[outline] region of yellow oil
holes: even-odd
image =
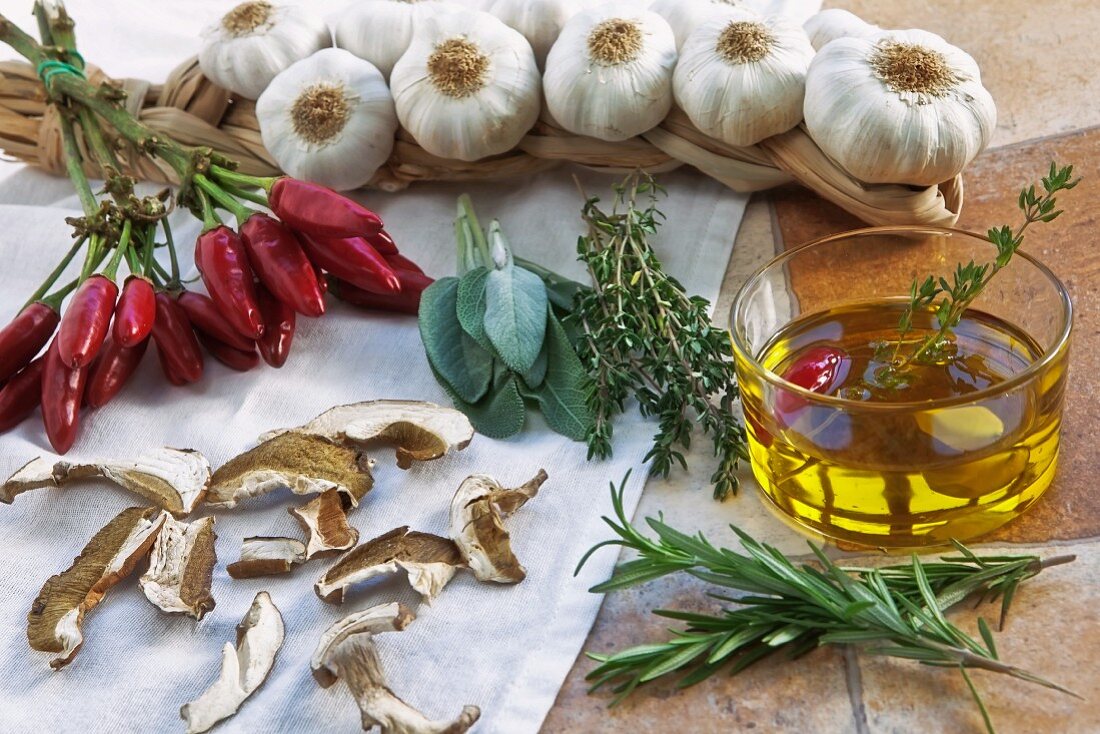
[[[765,493],[786,516],[830,537],[875,547],[915,547],[975,538],[1022,514],[1052,482],[1059,446],[1061,407],[1065,385],[1065,355],[1012,389],[999,390],[995,387],[1019,374],[1043,355],[1035,341],[1013,325],[980,311],[968,310],[946,350],[904,372],[902,384],[884,384],[882,370],[894,352],[884,344],[897,336],[897,323],[903,304],[896,301],[861,303],[802,317],[782,329],[759,354],[760,363],[771,372],[781,374],[806,349],[821,345],[843,348],[852,360],[845,381],[829,390],[844,401],[804,401],[739,367],[753,470]],[[934,332],[932,313],[917,314],[910,339],[919,339]],[[797,410],[788,410],[794,396]]]

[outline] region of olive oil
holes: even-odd
[[[806,367],[798,364],[802,355],[840,354],[828,366],[830,379],[804,385],[833,399],[819,399],[760,379],[741,383],[754,471],[768,497],[788,516],[826,535],[872,546],[895,547],[938,544],[983,534],[1024,512],[1050,484],[1055,470],[1066,359],[1052,361],[1036,379],[1014,379],[1043,356],[1035,341],[1012,324],[975,309],[968,310],[948,342],[898,373],[889,368],[896,354],[897,326],[905,301],[888,300],[859,303],[801,317],[780,330],[758,354],[759,363],[776,375],[790,375]],[[933,313],[917,313],[908,340],[920,341],[936,331]]]

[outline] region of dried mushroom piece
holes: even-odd
[[[83,641],[81,626],[84,615],[98,604],[110,588],[131,572],[139,560],[147,554],[167,514],[153,507],[135,507],[124,510],[97,532],[67,570],[48,579],[37,596],[28,615],[27,639],[34,650],[61,654],[50,663],[52,668],[58,669],[69,663],[80,649]]]
[[[452,720],[433,721],[399,698],[388,688],[372,635],[368,633],[350,634],[326,648],[320,663],[332,676],[343,680],[354,697],[361,711],[361,721],[364,731],[378,725],[384,734],[460,734],[470,729],[480,716],[480,710],[475,706],[464,706],[460,714]]]
[[[505,489],[494,479],[485,475],[474,475],[463,481],[452,500],[450,515],[451,536],[460,549],[467,564],[478,580],[507,584],[521,582],[527,573],[511,549],[509,535],[503,525],[502,519],[517,510],[536,494],[548,477],[546,471],[541,469],[536,476],[520,487],[513,489]]]
[[[211,593],[212,572],[216,562],[214,517],[207,517],[188,523],[167,517],[161,527],[151,551],[148,571],[139,578],[139,584],[149,601],[165,612],[187,614],[199,620],[216,605]]]
[[[321,436],[334,440],[342,440],[358,444],[386,443],[396,446],[398,466],[408,469],[413,461],[427,461],[442,458],[450,449],[461,450],[468,446],[474,435],[474,430],[468,418],[461,411],[422,401],[378,400],[335,407],[323,413],[305,425],[289,430],[293,432]],[[264,434],[261,440],[268,439],[279,432]]]
[[[342,494],[335,490],[328,490],[302,506],[288,509],[289,514],[296,519],[307,536],[306,560],[332,555],[349,549],[355,546],[359,539],[358,530],[350,526],[347,516],[348,502]]]
[[[13,474],[0,488],[0,502],[11,504],[16,496],[27,491],[44,487],[58,487],[73,481],[90,478],[104,478],[153,502],[158,506],[177,515],[187,515],[201,502],[211,475],[210,464],[202,454],[194,450],[163,448],[130,461],[116,461],[110,460],[88,463],[71,463],[57,457],[39,457],[29,462]]]
[[[250,537],[244,539],[239,560],[227,566],[227,572],[233,579],[242,579],[287,573],[295,565],[305,563],[307,551],[305,544],[296,539],[280,537]]]
[[[214,472],[206,499],[207,504],[228,508],[235,507],[239,502],[285,488],[299,495],[320,494],[334,488],[345,495],[352,506],[356,506],[360,500],[373,486],[371,463],[364,454],[355,448],[334,443],[322,437],[296,433],[286,433],[277,436],[232,459]]]
[[[354,549],[343,556],[327,571],[315,585],[316,594],[326,602],[339,604],[343,602],[346,590],[353,585],[380,576],[397,573],[399,569],[407,573],[410,584],[430,603],[450,580],[458,568],[464,565],[458,546],[451,540],[430,534],[411,531],[405,526],[397,528]]]
[[[314,677],[322,687],[327,688],[336,682],[337,674],[325,665],[333,648],[351,635],[366,633],[373,634],[391,631],[403,631],[415,618],[415,614],[403,604],[393,602],[368,608],[351,614],[335,622],[322,634],[311,660],[311,667]]]
[[[284,624],[280,613],[267,592],[259,592],[245,616],[237,627],[236,646],[227,642],[223,648],[221,672],[218,679],[197,699],[184,705],[180,711],[181,718],[187,723],[187,734],[197,734],[208,730],[220,721],[236,713],[242,704],[267,678],[284,638]]]

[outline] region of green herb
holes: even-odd
[[[899,321],[899,337],[894,347],[894,355],[890,371],[895,374],[904,370],[909,364],[925,359],[939,360],[942,356],[952,329],[959,324],[965,312],[997,273],[1008,265],[1022,243],[1025,230],[1036,222],[1048,223],[1057,218],[1063,211],[1056,208],[1056,193],[1074,188],[1081,179],[1073,179],[1073,166],[1060,168],[1052,161],[1048,177],[1041,178],[1042,196],[1037,192],[1034,184],[1020,191],[1018,206],[1024,216],[1024,221],[1014,231],[1010,225],[990,229],[986,237],[998,250],[994,261],[978,265],[973,260],[965,265],[958,265],[950,283],[942,277],[929,276],[922,281],[914,280],[910,292],[910,300]],[[915,313],[933,309],[939,326],[936,332],[915,344],[909,354],[900,354],[907,336],[911,332]],[[933,306],[942,295],[940,302]]]
[[[468,197],[460,197],[455,227],[458,246],[459,276],[440,279],[423,292],[419,314],[420,333],[434,374],[457,408],[465,412],[479,433],[502,439],[520,432],[525,422],[526,400],[539,406],[551,429],[576,440],[584,439],[593,421],[585,400],[586,376],[561,320],[569,314],[568,305],[581,286],[524,261],[517,262],[498,222],[492,222],[487,234],[480,225]]]
[[[612,454],[613,420],[631,397],[637,399],[641,414],[658,418],[659,428],[647,457],[655,475],[667,476],[675,463],[687,468],[683,451],[689,449],[696,423],[711,439],[720,464],[711,478],[716,498],[723,499],[738,488],[736,469],[739,459],[747,458],[744,428],[735,417],[737,393],[729,333],[711,325],[707,300],[687,295],[680,283],[666,273],[648,241],[664,218],[655,205],[663,190],[646,174],[634,174],[617,187],[611,211],[600,210],[597,198],[587,198],[582,215],[590,230],[578,243],[578,257],[587,265],[594,288],[577,295],[573,318],[583,334],[578,352],[592,382],[588,404],[595,420],[588,434],[589,458],[606,458]]]
[[[597,593],[634,586],[673,573],[684,572],[710,583],[745,593],[745,597],[714,597],[740,605],[712,615],[660,610],[654,614],[688,623],[688,629],[673,632],[669,641],[640,646],[609,655],[589,655],[601,664],[589,674],[593,690],[611,684],[618,702],[641,684],[672,673],[683,675],[678,684],[687,687],[723,670],[736,673],[770,654],[782,651],[792,658],[826,644],[857,644],[867,653],[915,660],[928,665],[959,668],[987,720],[986,711],[965,670],[976,668],[1004,674],[1073,695],[1068,690],[999,660],[990,627],[979,619],[980,642],[947,620],[943,611],[972,595],[1001,600],[1001,626],[1019,584],[1048,567],[1074,561],[1072,555],[1043,560],[1035,556],[978,556],[958,542],[954,543],[959,555],[941,558],[939,562],[922,562],[914,555],[909,564],[870,568],[848,568],[835,565],[815,544],[809,544],[819,566],[793,563],[780,552],[733,527],[745,554],[714,546],[701,534],[690,536],[671,528],[659,519],[646,519],[657,539],[648,538],[628,522],[621,502],[626,479],[618,491],[611,485],[616,520],[603,518],[619,537],[599,544],[584,556],[578,570],[596,549],[613,544],[635,551],[638,557],[617,567],[611,579],[590,589]]]

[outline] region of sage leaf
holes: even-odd
[[[419,324],[422,341],[430,363],[440,380],[453,390],[456,395],[468,403],[476,403],[488,392],[492,376],[492,355],[484,349],[472,338],[463,331],[456,314],[459,279],[454,277],[439,279],[422,293],[419,314]]]
[[[456,408],[466,415],[477,432],[489,438],[504,439],[517,434],[523,427],[526,417],[526,409],[520,396],[515,376],[509,375],[478,402],[472,403],[462,400],[440,375],[436,374],[437,379],[448,394]]]
[[[548,358],[547,349],[544,343],[544,347],[540,352],[530,370],[529,370],[521,376],[524,384],[529,388],[538,388],[543,382],[547,372],[549,359]]]
[[[485,329],[486,300],[485,302],[486,282],[490,272],[487,268],[479,266],[463,275],[459,282],[457,298],[457,317],[465,333],[474,339],[486,350],[492,350],[492,346],[488,339]]]
[[[486,282],[486,301],[485,330],[489,340],[502,360],[514,371],[522,374],[531,369],[542,348],[545,336],[548,307],[548,300],[545,286],[538,276],[522,268],[512,266],[490,272]]]
[[[547,370],[544,382],[536,395],[540,408],[549,426],[555,431],[577,441],[585,439],[594,422],[587,398],[588,377],[561,323],[551,314],[548,320],[546,340]]]

